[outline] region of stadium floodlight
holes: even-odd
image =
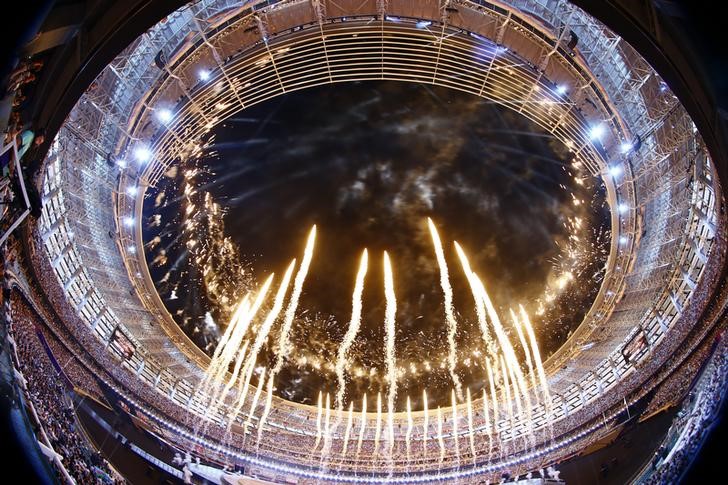
[[[173,114],[171,110],[165,108],[160,110],[159,110],[157,114],[157,118],[163,123],[166,124],[173,120]]]
[[[601,140],[602,136],[606,133],[606,129],[603,123],[599,123],[591,128],[589,132],[589,139],[593,141],[597,140]]]
[[[148,147],[144,146],[138,146],[134,151],[134,155],[136,159],[139,163],[145,163],[151,160],[152,156],[152,152]]]

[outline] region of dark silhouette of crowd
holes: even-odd
[[[697,383],[684,403],[682,408],[673,422],[664,444],[660,447],[649,468],[639,482],[646,484],[678,483],[689,465],[695,458],[719,413],[722,400],[728,386],[728,339],[722,337],[710,361],[706,366]]]
[[[40,328],[39,322],[33,311],[24,301],[18,292],[13,292],[11,297],[10,314],[6,315],[14,342],[18,360],[18,371],[23,375],[26,398],[31,402],[43,433],[56,453],[60,454],[63,466],[78,484],[101,484],[119,483],[106,462],[87,440],[76,419],[72,401],[65,383],[53,365],[38,335]],[[53,466],[59,473],[59,479],[64,477],[54,460]]]

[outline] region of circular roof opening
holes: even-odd
[[[429,396],[429,407],[449,405],[453,378],[479,396],[487,385],[486,359],[489,355],[480,329],[471,290],[453,244],[457,240],[467,252],[472,268],[481,275],[513,341],[518,339],[507,314],[522,305],[532,317],[544,359],[554,352],[579,325],[589,309],[602,281],[610,242],[609,212],[603,185],[575,161],[574,153],[555,137],[521,115],[484,99],[446,88],[389,81],[373,81],[326,86],[287,94],[241,111],[214,127],[201,142],[204,150],[173,165],[145,199],[144,222],[146,257],[163,301],[185,333],[211,357],[239,301],[275,271],[278,285],[292,257],[299,257],[311,225],[318,225],[316,247],[291,331],[292,350],[275,384],[277,396],[315,406],[319,392],[337,394],[337,355],[350,325],[354,306],[361,305],[360,321],[347,355],[345,404],[387,392],[385,306],[382,252],[390,253],[396,297],[395,355],[399,390],[396,409],[403,412],[409,396],[415,409],[421,409],[423,392]],[[453,294],[455,367],[449,369],[449,325],[438,263],[427,221],[431,217],[438,228]],[[280,314],[256,360],[257,374],[274,366],[283,318]],[[368,268],[360,296],[352,298],[362,250],[368,249]],[[262,310],[244,341],[252,340],[266,314]],[[271,290],[263,308],[270,312],[275,296]],[[525,355],[519,347],[519,357],[526,366]]]

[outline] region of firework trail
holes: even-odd
[[[267,391],[266,402],[265,407],[258,424],[258,430],[256,446],[257,447],[259,446],[263,431],[265,423],[270,412],[272,403],[273,393],[274,387],[274,382],[272,379],[268,379],[266,393]],[[260,383],[259,381],[259,385],[262,389],[262,379]]]
[[[397,374],[395,352],[395,328],[396,306],[396,298],[394,290],[392,270],[389,258],[386,250],[384,253],[384,271],[385,281],[384,281],[386,301],[385,315],[386,331],[386,362],[388,386],[388,447],[390,455],[393,448],[394,442],[394,425],[393,421],[395,402],[397,390]]]
[[[443,292],[444,298],[445,315],[448,326],[448,340],[449,348],[448,357],[449,371],[454,384],[459,399],[463,400],[462,389],[462,385],[459,376],[455,373],[456,363],[456,352],[457,352],[455,339],[457,332],[457,322],[454,314],[453,299],[453,292],[450,284],[447,264],[445,258],[440,238],[436,228],[432,220],[428,217],[428,224],[432,239],[440,272],[440,281]]]
[[[426,388],[423,392],[423,410],[424,414],[423,425],[423,455],[427,457],[427,451],[428,431],[429,419],[428,402]]]
[[[511,317],[519,338],[520,343],[526,357],[529,374],[535,398],[538,399],[538,395],[537,390],[534,371],[529,349],[520,326],[518,318],[514,312],[510,310]],[[526,419],[528,435],[532,441],[532,445],[535,445],[535,436],[533,435],[532,412],[532,404],[529,391],[525,379],[522,374],[517,377],[526,406]]]
[[[451,394],[452,423],[452,434],[454,441],[456,458],[459,464],[460,458],[460,451],[458,431],[458,420],[457,401],[454,389],[453,391],[452,389]]]
[[[233,414],[234,417],[242,408],[247,397],[249,385],[255,366],[258,354],[265,343],[272,327],[282,309],[285,297],[295,265],[296,261],[294,258],[291,262],[288,267],[274,299],[274,304],[260,328],[257,334],[252,347],[245,361],[241,378],[243,382],[242,390],[238,396],[237,402]],[[238,377],[236,372],[235,377]],[[236,368],[238,367],[236,362]]]
[[[376,423],[374,445],[374,451],[376,457],[379,451],[379,443],[381,435],[382,408],[381,392],[379,392],[377,398]]]
[[[505,362],[502,355],[500,355],[500,370],[503,381],[503,385],[505,390],[505,397],[506,399],[508,416],[510,425],[509,428],[511,438],[513,438],[514,434],[515,423],[513,410],[512,405],[512,401],[508,373]]]
[[[492,452],[493,435],[491,428],[489,408],[488,405],[488,397],[487,392],[485,386],[482,391],[483,395],[483,409],[485,420],[486,432],[488,436],[489,449],[488,454],[489,459]]]
[[[322,426],[323,404],[322,400],[323,398],[322,391],[319,391],[317,406],[317,414],[316,425],[317,433],[313,449],[314,451],[318,446],[322,436]]]
[[[537,369],[544,399],[544,404],[547,411],[547,415],[551,414],[552,403],[548,383],[544,369],[535,335],[528,316],[523,307],[519,305],[519,309],[522,321],[526,330]]]
[[[352,400],[350,403],[348,415],[347,423],[344,436],[344,440],[342,450],[342,455],[345,456],[347,452],[348,448],[348,444],[352,427],[353,421],[353,406],[354,402]]]
[[[266,280],[259,292],[250,310],[241,314],[235,330],[220,355],[220,363],[213,382],[222,380],[230,362],[233,358],[242,338],[247,331],[253,319],[264,302],[274,276],[272,273]],[[239,373],[239,365],[245,353],[242,350],[238,355],[235,367]],[[235,379],[231,378],[224,388],[229,391]],[[211,404],[216,402],[220,395],[219,392],[212,397]],[[247,348],[247,341],[244,347]],[[212,408],[217,409],[213,404]],[[233,377],[237,378],[237,374]],[[234,414],[231,419],[234,419]]]
[[[240,371],[241,363],[244,359],[250,342],[246,340],[243,344],[243,346],[238,352],[232,376],[225,385],[223,389],[218,392],[214,392],[210,400],[210,413],[213,414],[224,404],[225,397],[237,379]],[[230,418],[234,418],[238,413],[233,413]]]
[[[472,403],[471,395],[469,387],[466,391],[467,409],[468,428],[469,434],[469,439],[471,455],[472,461],[475,462],[476,458],[473,422]]]
[[[212,380],[212,384],[222,381],[230,363],[237,351],[238,355],[238,361],[243,357],[244,351],[247,347],[247,341],[244,347],[243,351],[238,352],[238,348],[253,319],[264,302],[268,291],[275,275],[271,274],[266,280],[257,295],[252,306],[246,311],[241,311],[235,328],[220,355],[215,374]],[[213,413],[216,408],[214,405],[219,394],[213,394],[210,402]],[[204,393],[206,395],[209,391],[209,386],[206,386]]]
[[[411,411],[411,404],[409,396],[407,396],[406,406],[407,418],[407,426],[405,438],[406,442],[406,455],[409,462],[410,457],[411,443],[411,437],[413,426],[413,421]]]
[[[440,408],[438,405],[437,412],[437,436],[439,447],[440,453],[439,458],[439,462],[438,466],[441,467],[445,456],[445,447],[443,435],[443,426],[442,413]]]
[[[360,426],[357,444],[356,456],[358,457],[359,453],[360,453],[362,444],[367,422],[367,416],[366,418],[367,410],[367,396],[365,392],[362,399],[362,407],[360,421]]]
[[[284,363],[284,359],[289,355],[292,345],[290,342],[290,332],[297,308],[305,279],[312,259],[316,235],[316,226],[314,225],[311,230],[308,237],[301,266],[299,268],[294,281],[294,288],[287,308],[285,314],[285,318],[281,330],[278,343],[278,353],[275,366],[268,378],[273,380],[277,374],[281,369]]]
[[[467,257],[456,241],[455,246],[468,280],[475,300],[476,312],[489,355],[493,356],[493,347],[488,334],[484,309],[490,318],[507,364],[515,399],[519,414],[523,417],[523,401],[525,401],[525,407],[529,422],[532,416],[531,411],[531,401],[527,386],[512,344],[501,325],[500,320],[481,281],[471,269]],[[528,350],[519,327],[515,314],[511,312],[524,350],[528,356]],[[531,366],[530,356],[528,361]]]
[[[512,395],[516,408],[516,416],[519,420],[523,418],[523,406],[517,382],[513,370],[513,366],[506,362],[506,368],[511,388],[513,393]],[[515,424],[514,427],[515,430]]]
[[[213,356],[202,380],[198,386],[198,388],[203,394],[207,394],[214,383],[218,370],[221,365],[221,353],[227,346],[230,339],[235,332],[235,329],[240,325],[241,317],[249,311],[250,307],[249,295],[245,295],[241,300],[231,318],[228,326],[214,352]]]
[[[493,325],[501,348],[503,352],[502,357],[505,357],[505,361],[508,365],[507,370],[514,373],[515,378],[512,384],[515,397],[522,395],[526,401],[528,410],[530,414],[530,400],[525,382],[526,382],[517,359],[512,345],[504,330],[499,317],[481,280],[472,272],[475,285],[485,304],[488,315]],[[504,374],[508,373],[504,371]]]
[[[275,378],[282,368],[286,357],[290,352],[292,346],[290,342],[290,332],[298,305],[304,282],[312,259],[315,242],[316,232],[316,226],[314,225],[311,230],[308,237],[301,266],[299,268],[294,281],[294,286],[281,329],[278,342],[278,353],[276,357],[275,365],[269,374],[268,381],[268,388],[272,391]],[[264,412],[259,423],[259,433],[260,433],[269,413]]]
[[[494,376],[490,362],[490,359],[487,359],[486,362],[489,384],[491,398],[490,401],[493,407],[493,428],[494,434],[498,434],[497,428],[497,424],[499,419],[498,412],[498,403],[496,391],[495,386],[495,381]],[[485,394],[485,388],[484,391]]]
[[[518,317],[512,309],[510,311],[512,321],[517,332],[520,343],[524,351],[532,387],[536,396],[538,387],[536,381],[536,376],[531,356],[531,352],[527,343],[518,318]]]
[[[339,412],[343,409],[343,401],[346,381],[344,375],[348,360],[348,353],[358,333],[361,324],[362,302],[362,296],[365,277],[367,272],[368,256],[366,248],[362,254],[360,263],[356,278],[354,290],[352,298],[352,312],[348,330],[338,350],[336,366],[336,370],[338,385],[336,400],[336,407]]]
[[[486,346],[487,353],[490,357],[494,358],[496,354],[495,345],[488,329],[484,300],[480,296],[479,289],[475,281],[476,275],[471,269],[467,256],[461,246],[455,241],[454,245],[464,271],[469,283],[473,297],[477,316],[483,340]]]
[[[325,402],[325,412],[323,438],[323,444],[321,454],[322,460],[326,457],[330,449],[331,429],[331,425],[330,418],[331,408],[330,395],[327,391]]]
[[[242,298],[237,307],[230,320],[230,322],[214,351],[211,361],[211,363],[216,362],[222,351],[228,342],[233,332],[233,330],[238,322],[242,314],[248,310],[249,302],[249,294]]]
[[[251,423],[255,413],[255,409],[261,396],[265,381],[266,368],[263,368],[258,380],[258,385],[249,409],[248,416],[244,424],[244,434],[247,435],[247,431]]]

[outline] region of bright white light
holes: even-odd
[[[589,137],[592,141],[596,140],[600,140],[601,138],[604,134],[606,130],[604,124],[601,123],[592,127],[589,133]]]
[[[127,216],[123,218],[123,222],[124,226],[129,227],[133,226],[134,222],[134,218],[129,216]]]
[[[136,247],[133,245],[132,245],[128,247],[129,254],[130,253],[134,254],[136,251]]]
[[[122,159],[116,161],[116,165],[122,169],[127,167],[127,163],[126,160]]]
[[[567,91],[567,87],[564,85],[558,85],[556,89],[556,92],[561,95],[564,95]]]
[[[621,153],[625,154],[631,151],[633,147],[634,146],[630,143],[628,142],[624,142],[620,145],[620,149]]]
[[[206,81],[210,79],[210,72],[207,70],[203,69],[198,72],[199,79],[202,81]]]
[[[623,214],[623,213],[627,212],[628,208],[627,204],[621,203],[618,206],[618,211]]]
[[[141,145],[134,150],[134,155],[138,162],[143,163],[150,161],[152,157],[152,153],[150,149]]]
[[[131,196],[135,196],[138,192],[138,190],[136,186],[128,186],[126,190],[127,194]]]
[[[623,170],[621,165],[613,165],[609,168],[609,172],[612,177],[617,177],[622,174]]]
[[[416,23],[416,27],[421,29],[424,28],[425,28],[431,25],[431,22],[429,21],[420,21]]]
[[[160,109],[157,114],[157,118],[163,123],[169,123],[173,118],[173,113],[168,109]]]
[[[624,245],[625,244],[627,243],[627,237],[625,236],[621,236],[619,239],[620,244]]]

